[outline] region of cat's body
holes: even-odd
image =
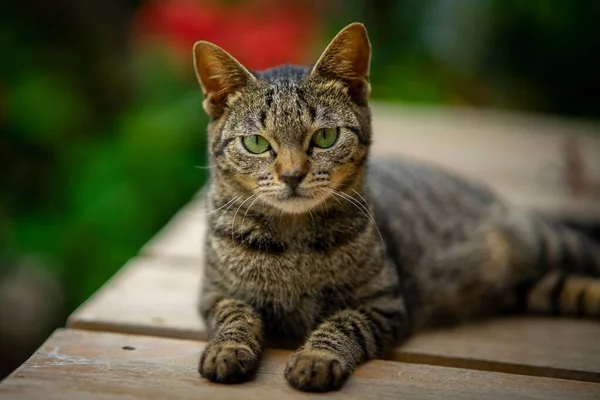
[[[332,312],[346,305],[360,305],[360,299],[355,291],[365,282],[370,281],[387,258],[395,270],[414,275],[410,267],[422,257],[425,249],[424,240],[440,236],[445,241],[463,236],[467,226],[465,218],[480,220],[497,201],[491,193],[482,188],[470,186],[450,175],[410,162],[374,159],[369,169],[365,187],[349,194],[350,198],[339,197],[334,209],[325,209],[307,216],[287,216],[261,207],[244,197],[235,202],[227,203],[232,198],[215,193],[209,196],[209,212],[224,206],[221,212],[210,213],[206,251],[209,277],[222,285],[229,294],[254,306],[268,322],[264,328],[272,337],[303,338],[322,320]],[[219,256],[214,244],[229,248]],[[372,209],[365,199],[379,198]],[[464,195],[463,190],[470,190],[475,196],[474,200]],[[433,180],[442,183],[444,187],[432,186]]]
[[[488,189],[437,168],[408,160],[369,159],[369,146],[372,140],[367,80],[370,51],[363,25],[352,24],[340,33],[313,68],[279,67],[264,73],[250,73],[222,50],[203,41],[196,46],[196,69],[206,97],[205,108],[212,118],[209,127],[211,180],[207,194],[209,221],[205,246],[206,261],[200,311],[211,327],[211,341],[200,359],[199,372],[212,381],[229,382],[247,379],[257,369],[266,336],[305,341],[292,357],[284,374],[291,385],[304,391],[338,389],[357,365],[367,359],[378,357],[420,328],[511,310],[600,316],[600,280],[600,252],[585,237],[508,207]]]

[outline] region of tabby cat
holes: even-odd
[[[210,327],[211,338],[199,361],[199,373],[210,381],[228,383],[251,379],[259,365],[267,337],[299,339],[301,345],[290,358],[283,374],[291,386],[304,391],[326,391],[339,389],[358,365],[366,360],[381,357],[416,331],[509,310],[600,317],[600,251],[592,241],[560,225],[513,209],[484,187],[427,164],[398,159],[369,159],[369,148],[373,138],[368,100],[371,47],[364,25],[354,22],[339,32],[312,67],[281,66],[261,72],[251,72],[220,47],[202,40],[194,45],[194,66],[204,97],[203,107],[210,117],[208,128],[211,176],[207,191],[208,225],[205,246],[205,270],[199,311]]]

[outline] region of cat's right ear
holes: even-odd
[[[204,41],[200,41],[194,44],[193,52],[195,73],[203,92],[204,97],[203,108],[211,118],[218,118],[223,112],[227,106],[228,98],[233,94],[257,79],[241,64],[232,56],[220,47],[212,43]]]

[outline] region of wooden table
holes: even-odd
[[[146,398],[167,399],[300,399],[323,397],[298,392],[288,386],[284,380],[282,373],[289,352],[280,350],[268,350],[254,382],[228,386],[212,384],[198,376],[195,366],[204,343],[200,342],[144,336],[67,329],[57,331],[37,353],[0,386],[0,399],[115,399],[119,398],[138,399]],[[341,399],[480,399],[509,399],[522,398],[546,400],[551,399],[597,399],[600,394],[600,385],[595,383],[472,370],[440,366],[381,361],[372,361],[358,369],[341,392],[328,394],[326,398]]]
[[[162,399],[286,399],[319,397],[290,389],[283,378],[283,369],[290,351],[269,349],[255,380],[241,385],[225,386],[206,382],[196,371],[197,360],[207,338],[206,327],[196,312],[202,268],[203,204],[193,198],[156,236],[101,289],[69,317],[66,328],[57,330],[27,362],[0,384],[0,399],[77,399],[153,398]],[[396,399],[479,398],[600,399],[600,323],[593,321],[523,317],[515,317],[482,322],[419,335],[397,350],[390,359],[373,361],[361,366],[341,391],[327,395],[332,398],[385,398]],[[490,113],[419,110],[379,105],[375,109],[375,153],[396,152],[433,161],[486,181],[518,207],[585,220],[600,218],[600,208],[594,193],[576,197],[566,190],[555,165],[568,132],[585,144],[583,155],[593,175],[600,169],[600,133],[592,126]]]

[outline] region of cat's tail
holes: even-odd
[[[533,244],[536,248],[533,268],[537,272],[534,278],[528,280],[520,286],[522,304],[527,312],[556,315],[573,316],[591,316],[600,317],[600,245],[582,233],[557,223],[541,218],[535,217],[531,219],[532,225]]]
[[[469,319],[500,311],[514,311],[540,314],[600,318],[600,246],[582,233],[539,216],[512,209],[499,208],[492,211],[487,219],[478,226],[468,231],[466,239],[428,252],[414,269],[419,299],[416,326],[423,327]]]

